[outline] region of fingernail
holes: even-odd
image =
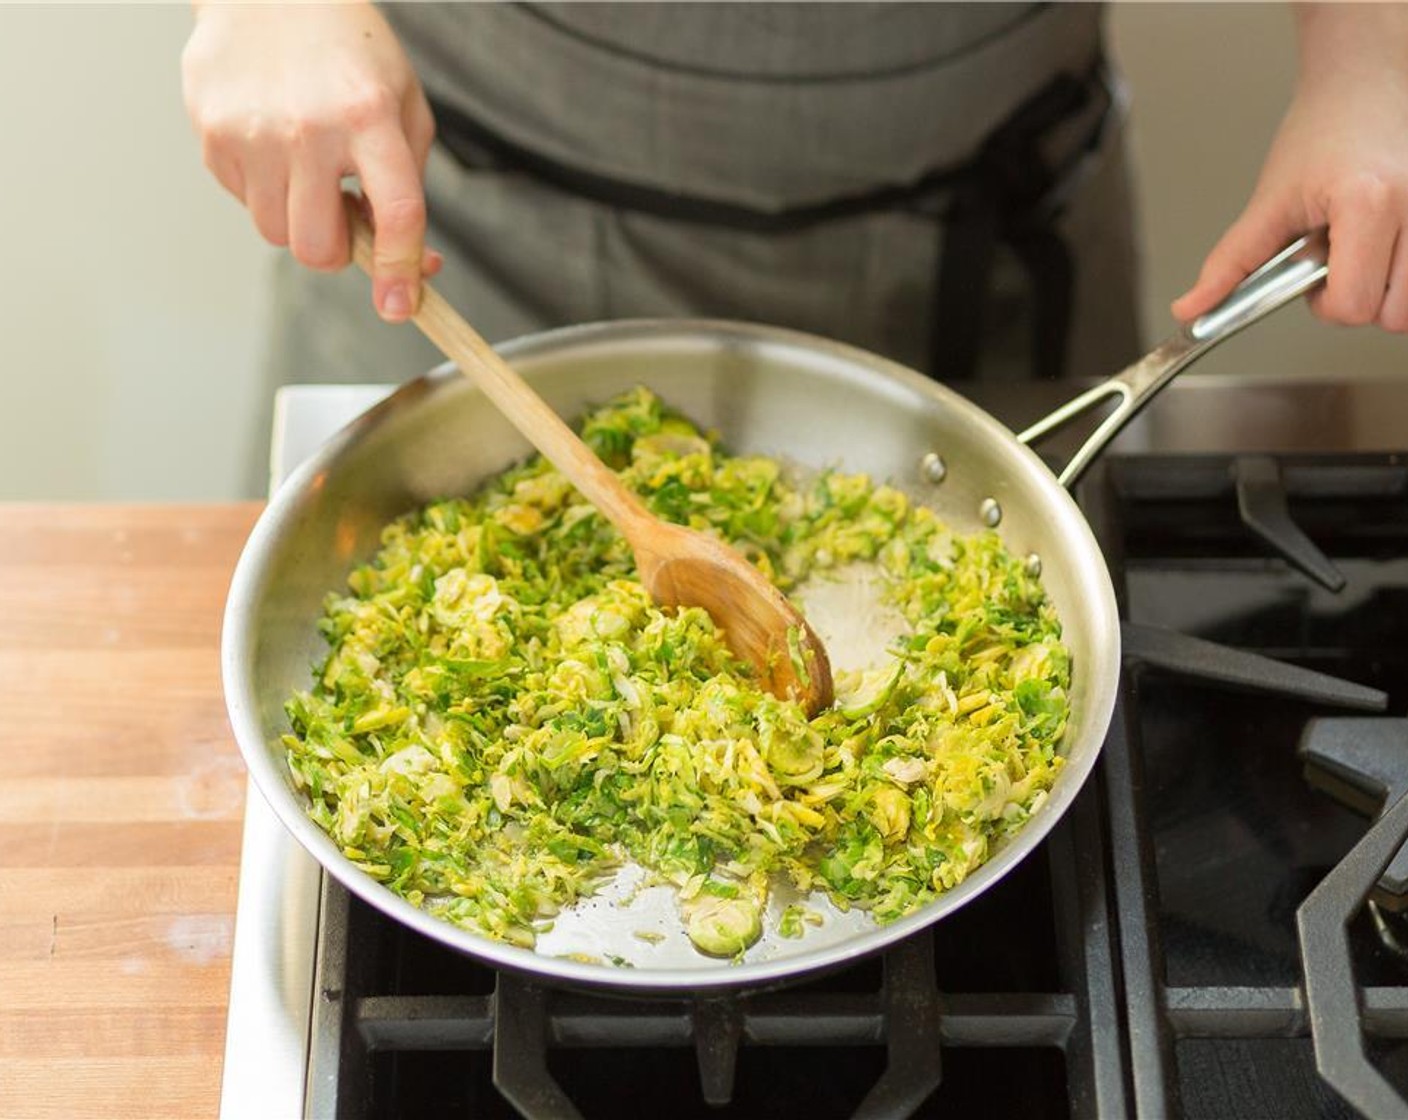
[[[383,300],[382,311],[383,318],[393,321],[402,321],[411,315],[412,307],[409,293],[405,284],[395,284],[387,290]]]

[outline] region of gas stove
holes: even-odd
[[[1125,660],[1120,703],[1094,779],[1051,837],[1013,873],[963,910],[875,959],[779,990],[708,1001],[638,1000],[548,989],[431,943],[348,895],[293,843],[251,787],[246,818],[222,1101],[222,1116],[679,1116],[1031,1116],[1341,1117],[1408,1115],[1408,851],[1408,628],[1408,379],[1206,379],[1193,375],[1174,385],[1110,450],[1077,495],[1106,553],[1121,604]],[[391,387],[293,386],[277,400],[271,484]],[[972,386],[976,401],[1016,428],[1060,403],[1069,385]]]

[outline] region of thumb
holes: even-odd
[[[1204,262],[1196,283],[1170,306],[1175,319],[1186,322],[1204,314],[1229,294],[1234,287],[1283,248],[1295,236],[1303,231],[1304,223],[1292,206],[1254,200],[1211,250]]]

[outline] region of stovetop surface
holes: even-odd
[[[1366,1017],[1320,1023],[1324,998],[1309,1006],[1305,975],[1329,971],[1297,917],[1308,896],[1364,840],[1374,797],[1352,811],[1306,778],[1303,740],[1309,723],[1371,708],[1362,690],[1336,699],[1258,664],[1207,667],[1202,649],[1165,638],[1183,634],[1384,691],[1388,717],[1408,716],[1408,466],[1393,452],[1259,456],[1151,454],[1147,429],[1093,472],[1080,494],[1115,576],[1123,617],[1134,627],[1117,719],[1095,779],[1050,839],[1000,884],[920,937],[924,943],[782,991],[701,1006],[543,991],[422,938],[324,881],[305,1104],[310,1115],[407,1116],[625,1115],[730,1116],[914,1115],[1352,1117],[1381,1090],[1353,1068],[1332,1086],[1317,1070],[1312,1027],[1334,1039],[1359,1039],[1391,1092],[1408,1095],[1408,927],[1384,895],[1348,920],[1347,954]],[[913,1084],[875,1088],[890,1067],[923,1066]],[[903,1022],[906,993],[916,993],[914,1023]],[[1400,752],[1408,783],[1408,734]]]

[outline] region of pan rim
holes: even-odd
[[[1067,762],[1045,801],[1020,830],[960,884],[909,916],[832,944],[776,958],[725,966],[702,956],[700,968],[615,967],[551,956],[495,940],[422,911],[356,867],[308,816],[273,759],[253,699],[255,637],[248,606],[259,601],[270,576],[270,563],[283,528],[294,519],[298,496],[386,417],[461,375],[447,362],[405,383],[342,429],[290,474],[269,501],[244,546],[231,582],[222,624],[221,663],[227,710],[237,743],[255,785],[285,829],[350,892],[419,933],[494,966],[578,987],[678,996],[683,991],[702,994],[776,986],[862,960],[935,923],[988,890],[1046,839],[1083,789],[1098,758],[1113,714],[1120,666],[1118,642],[1109,643],[1104,665],[1090,665],[1086,724],[1062,742]],[[549,355],[569,347],[666,339],[718,346],[723,339],[798,347],[841,361],[930,398],[1010,445],[1015,457],[1060,517],[1065,549],[1086,551],[1095,561],[1094,586],[1084,588],[1096,627],[1115,629],[1119,620],[1110,575],[1086,517],[1044,462],[999,421],[954,390],[900,364],[847,344],[799,331],[748,322],[702,318],[620,320],[575,325],[522,336],[497,347],[509,360]],[[1094,741],[1075,759],[1075,745],[1088,737]]]

